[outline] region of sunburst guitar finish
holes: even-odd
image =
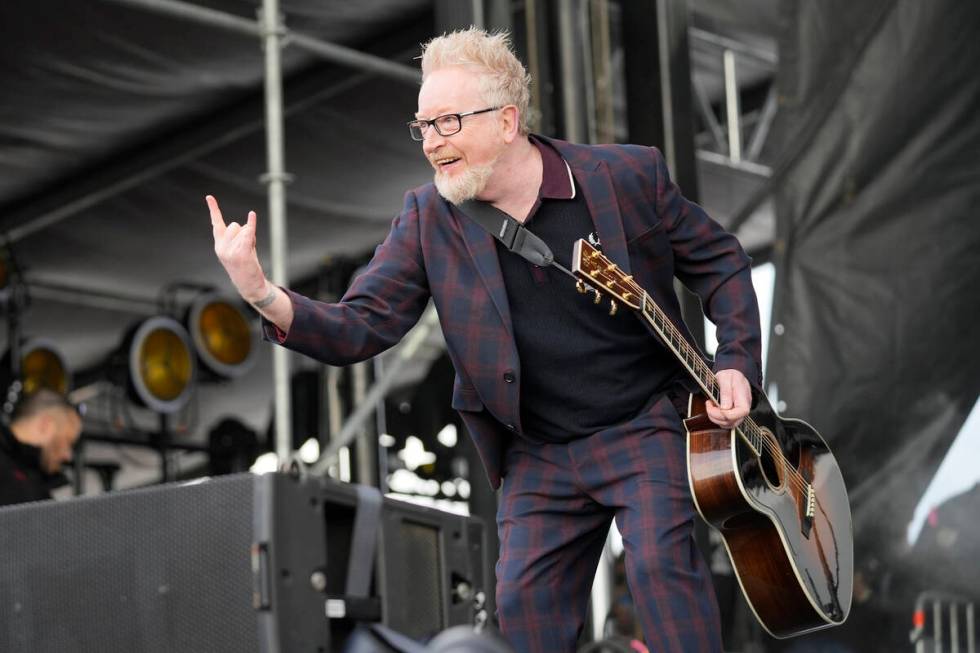
[[[773,636],[783,638],[843,623],[850,610],[853,579],[853,544],[850,508],[840,468],[821,436],[805,422],[777,417],[765,396],[760,396],[750,417],[765,434],[765,443],[757,453],[737,429],[722,430],[707,419],[704,396],[692,394],[686,422],[689,481],[697,510],[722,536],[745,597],[762,626]]]

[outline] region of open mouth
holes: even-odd
[[[457,168],[461,165],[461,157],[443,157],[434,160],[433,162],[437,170],[444,172],[449,172]]]

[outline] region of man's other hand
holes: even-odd
[[[737,370],[731,369],[717,371],[715,376],[720,391],[719,404],[709,399],[706,403],[706,408],[709,419],[716,424],[728,430],[737,427],[748,414],[752,403],[752,392],[750,384],[744,375]]]

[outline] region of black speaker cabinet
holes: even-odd
[[[483,602],[485,558],[483,525],[481,521],[388,499],[365,508],[366,489],[322,479],[279,474],[241,474],[197,482],[173,484],[66,501],[17,505],[0,509],[0,651],[40,653],[307,652],[339,651],[357,621],[379,621],[418,640],[456,624],[473,623]]]

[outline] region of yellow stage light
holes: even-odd
[[[20,376],[23,382],[23,394],[30,395],[42,388],[47,388],[65,396],[70,388],[70,380],[65,360],[58,350],[49,343],[39,340],[26,342],[21,351]]]
[[[233,378],[240,376],[251,367],[255,348],[253,331],[243,311],[233,302],[211,293],[207,293],[198,297],[191,306],[188,312],[187,326],[201,362],[208,370],[222,377]]]
[[[164,316],[154,316],[139,324],[128,339],[128,375],[130,388],[138,402],[158,412],[169,413],[175,412],[185,405],[190,396],[196,373],[196,362],[191,352],[190,339],[185,329],[174,319]]]

